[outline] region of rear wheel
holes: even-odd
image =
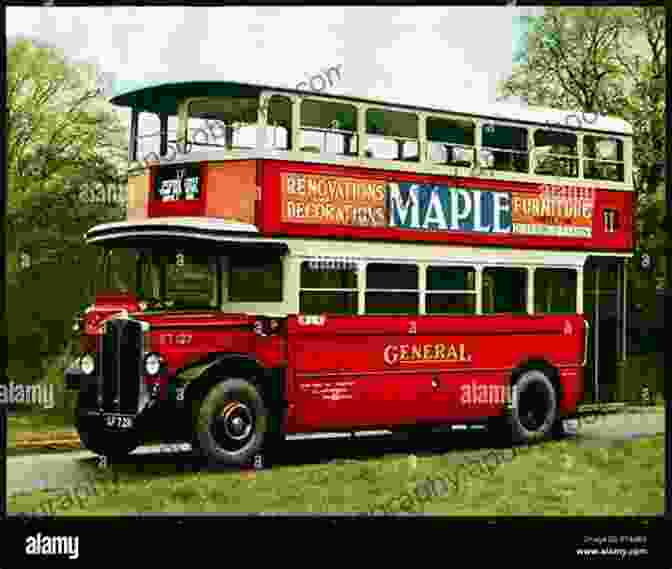
[[[250,463],[255,455],[260,453],[269,428],[269,415],[263,400],[255,385],[245,379],[231,378],[220,382],[210,389],[197,406],[195,415],[194,436],[192,445],[197,452],[211,464],[220,465],[245,465]]]
[[[547,375],[541,370],[533,369],[523,373],[514,385],[513,402],[512,408],[506,416],[507,433],[514,444],[528,443],[548,438],[553,432],[556,425],[558,405],[556,391]]]

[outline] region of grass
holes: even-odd
[[[566,442],[547,445],[543,451],[532,452],[521,460],[503,465],[488,481],[470,477],[466,484],[460,500],[442,499],[426,506],[425,512],[436,514],[447,513],[467,515],[606,515],[662,515],[664,508],[664,435],[654,437],[618,442],[610,446],[588,447]]]
[[[165,465],[148,465],[141,474],[119,466],[117,483],[110,482],[109,469],[104,475],[106,482],[97,484],[97,496],[89,496],[89,492],[79,491],[80,500],[62,498],[56,505],[55,515],[112,515],[146,513],[366,513],[375,504],[390,503],[394,512],[464,515],[654,515],[663,513],[664,495],[664,439],[663,435],[617,443],[604,448],[580,445],[570,440],[550,442],[532,447],[513,459],[510,450],[497,450],[508,457],[488,474],[476,476],[460,465],[463,455],[452,452],[423,456],[389,455],[361,460],[343,459],[298,465],[279,465],[267,470],[207,472],[167,473]],[[459,476],[460,491],[451,486],[447,492],[422,503],[415,499],[400,502],[399,496],[431,476]],[[34,512],[50,494],[38,490],[31,494],[9,497],[8,512]],[[68,496],[64,490],[51,496]],[[484,454],[482,449],[470,456]]]

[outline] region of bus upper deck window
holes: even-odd
[[[419,162],[418,119],[417,114],[373,108],[366,111],[367,152],[371,152],[372,157],[384,159],[415,162]]]
[[[578,150],[577,135],[569,132],[538,129],[534,134],[535,168],[534,173],[566,177],[578,177]]]
[[[428,117],[426,126],[429,149],[429,158],[431,162],[456,166],[472,167],[474,161],[475,153],[475,126],[473,121],[457,120],[432,117]]]
[[[188,119],[187,130],[187,136],[189,143],[193,146],[201,149],[205,148],[250,149],[256,146],[257,123],[259,108],[259,101],[257,97],[210,97],[196,99],[188,103],[187,112]]]
[[[291,146],[291,125],[292,105],[291,101],[288,97],[277,95],[272,95],[268,101],[268,112],[266,120],[266,147],[274,149],[289,150]]]
[[[305,152],[317,152],[347,156],[356,156],[358,152],[357,117],[357,108],[352,105],[336,102],[312,99],[304,99],[301,104],[301,129],[298,149]]]
[[[623,142],[618,139],[585,135],[583,138],[583,158],[584,178],[617,181],[624,181],[624,162]]]
[[[482,160],[481,167],[488,167],[494,170],[499,170],[525,173],[529,171],[528,135],[526,128],[503,125],[492,122],[484,122],[481,128],[482,132],[482,148],[481,152],[487,159],[486,163]]]

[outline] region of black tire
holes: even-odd
[[[565,427],[563,419],[557,418],[552,429],[551,435],[553,439],[561,440],[569,437],[571,435],[567,431]]]
[[[111,459],[117,460],[125,457],[138,447],[140,442],[136,432],[112,432],[104,429],[100,423],[99,418],[82,417],[78,411],[75,418],[75,425],[82,443],[85,448],[99,455],[108,457]]]
[[[271,415],[269,418],[269,429],[265,435],[262,450],[264,458],[264,464],[273,464],[280,460],[286,440],[286,435],[283,429],[282,419],[280,415]]]
[[[243,379],[231,378],[218,383],[210,389],[202,400],[197,402],[192,447],[212,466],[229,465],[249,465],[256,454],[260,454],[269,428],[269,413],[255,384]]]
[[[507,431],[513,444],[528,444],[549,438],[553,433],[557,418],[558,404],[556,391],[547,375],[543,371],[536,369],[525,371],[514,384],[512,407],[506,415],[505,422],[508,427]]]
[[[427,442],[433,433],[432,427],[421,425],[414,425],[395,430],[394,432],[403,436],[411,446],[416,447],[427,443]]]

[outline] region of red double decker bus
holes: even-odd
[[[633,249],[632,130],[623,120],[601,117],[579,128],[564,125],[562,111],[526,109],[505,113],[455,111],[229,82],[158,84],[118,95],[111,102],[131,109],[127,220],[92,227],[85,240],[101,249],[96,301],[81,318],[81,355],[66,373],[68,386],[79,391],[77,426],[84,446],[101,455],[120,456],[149,441],[185,441],[214,463],[242,464],[293,434],[381,429],[420,432],[438,425],[484,423],[518,443],[561,433],[563,420],[576,415],[578,403],[614,397],[605,371],[624,358],[625,261]],[[602,350],[606,329],[620,352]],[[159,134],[142,134],[154,120]],[[606,326],[604,315],[617,321]]]

